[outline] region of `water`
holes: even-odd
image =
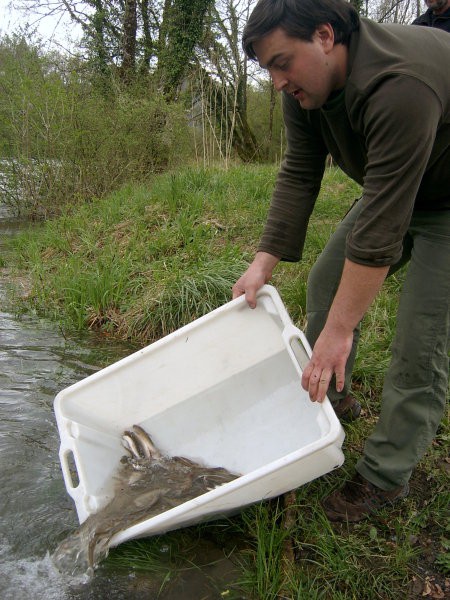
[[[55,325],[32,316],[17,318],[5,308],[5,289],[8,284],[8,270],[3,268],[0,280],[0,462],[1,484],[0,517],[0,599],[5,600],[82,600],[152,598],[221,598],[214,582],[225,585],[235,577],[231,563],[217,547],[206,542],[204,546],[204,561],[214,562],[209,569],[193,569],[190,573],[184,572],[158,596],[161,581],[154,575],[140,574],[131,568],[118,570],[107,566],[100,568],[92,579],[62,576],[55,570],[49,555],[63,538],[78,526],[74,505],[65,490],[58,457],[59,437],[53,412],[53,399],[60,390],[128,354],[133,350],[130,346],[87,335],[79,338],[65,338]],[[10,219],[5,210],[0,207],[0,256],[8,264],[4,241],[24,228],[24,223]]]

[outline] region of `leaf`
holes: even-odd
[[[428,576],[424,582],[424,586],[422,592],[422,597],[429,597],[438,600],[445,598],[445,594],[440,585],[431,580]]]

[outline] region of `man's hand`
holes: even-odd
[[[243,275],[238,280],[232,288],[232,295],[233,299],[245,294],[246,300],[251,309],[256,307],[256,293],[261,287],[271,279],[273,270],[280,259],[266,252],[258,252],[253,261]]]
[[[325,326],[314,347],[311,359],[303,372],[302,379],[302,386],[309,394],[311,400],[321,402],[325,399],[332,376],[335,374],[336,378],[336,388],[338,392],[343,390],[345,379],[345,366],[352,348],[353,338],[353,331],[346,332],[342,331],[335,331]]]
[[[332,376],[336,374],[336,388],[338,392],[342,391],[345,379],[345,367],[352,347],[354,330],[367,310],[381,287],[389,269],[389,266],[377,267],[371,267],[354,263],[346,258],[340,284],[330,309],[326,323],[314,346],[312,356],[302,375],[302,387],[309,392],[311,400],[323,402]]]

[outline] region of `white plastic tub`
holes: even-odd
[[[265,286],[259,291],[257,309],[251,310],[243,297],[232,301],[162,339],[61,391],[55,399],[55,412],[61,441],[60,459],[66,487],[75,503],[80,523],[107,504],[113,493],[113,477],[125,452],[121,443],[122,432],[137,423],[148,432],[159,449],[165,454],[183,456],[206,465],[224,467],[243,476],[121,532],[112,539],[112,546],[133,538],[157,534],[221,515],[232,513],[249,504],[282,494],[326,473],[342,464],[344,459],[341,448],[344,437],[343,430],[328,400],[321,404],[311,402],[301,387],[301,366],[308,359],[309,347],[302,332],[294,327],[278,294],[272,286]]]

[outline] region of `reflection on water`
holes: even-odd
[[[93,579],[88,581],[61,577],[52,566],[49,555],[65,535],[78,525],[73,503],[65,490],[58,457],[59,437],[53,413],[53,401],[59,391],[135,350],[126,344],[115,343],[92,336],[67,339],[58,332],[56,326],[33,316],[17,318],[5,306],[5,287],[7,283],[7,270],[3,269],[0,280],[0,462],[1,484],[0,521],[0,599],[5,600],[64,600],[156,598],[161,581],[124,569],[119,572],[107,566],[100,568]],[[5,210],[0,208],[0,263],[8,264],[4,241],[23,227],[20,222],[9,219]],[[175,587],[161,598],[220,598],[220,594],[197,595],[200,589],[195,582],[192,592],[186,592],[190,583],[186,580],[183,590]]]

